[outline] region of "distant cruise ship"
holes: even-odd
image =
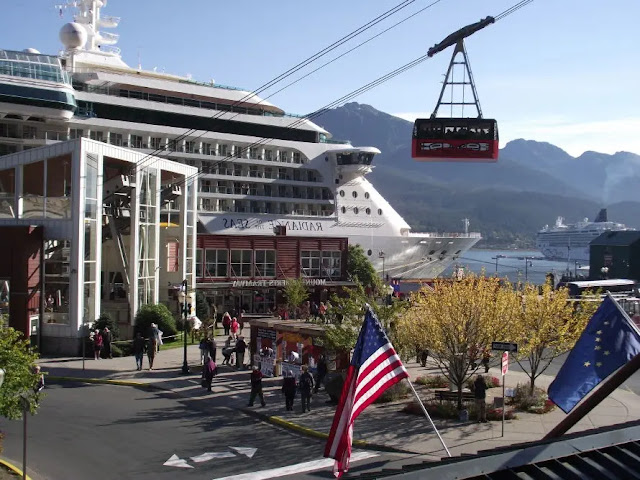
[[[574,224],[564,224],[564,218],[559,216],[553,227],[546,226],[537,233],[537,247],[545,257],[557,260],[580,261],[589,262],[589,248],[590,242],[604,232],[608,231],[635,230],[619,223],[607,221],[607,209],[601,209],[594,222],[590,222],[587,218]]]
[[[200,231],[212,234],[272,235],[275,227],[285,227],[293,236],[348,237],[350,243],[360,244],[377,269],[394,278],[433,278],[481,239],[480,234],[465,230],[458,233],[427,232],[416,234],[365,177],[372,170],[377,148],[352,146],[349,142],[331,139],[330,133],[307,119],[289,115],[276,106],[247,91],[210,82],[200,83],[184,77],[130,67],[124,63],[116,46],[118,35],[103,30],[117,27],[121,18],[102,15],[107,0],[73,0],[64,5],[77,9],[74,22],[63,25],[60,35],[65,50],[58,56],[44,55],[33,49],[18,51],[0,50],[0,155],[74,138],[85,137],[199,167],[198,204]],[[13,194],[1,190],[0,197]]]

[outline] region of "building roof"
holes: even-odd
[[[590,242],[590,246],[629,246],[639,241],[640,241],[640,231],[609,231],[603,233]]]
[[[582,432],[566,435],[554,440],[546,440],[482,452],[477,455],[456,457],[438,462],[408,465],[397,470],[386,468],[380,472],[368,472],[353,477],[363,480],[371,478],[391,478],[401,480],[417,480],[427,478],[436,478],[440,480],[517,480],[530,479],[544,480],[573,479],[587,480],[640,479],[640,422],[636,421],[620,425],[598,429],[586,434]]]

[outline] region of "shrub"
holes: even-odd
[[[116,344],[112,344],[111,347],[111,353],[113,357],[120,357],[124,356],[123,353],[122,349],[117,345]]]
[[[392,386],[386,390],[376,399],[374,403],[386,403],[399,400],[405,398],[409,395],[410,389],[402,380]]]
[[[535,413],[546,413],[553,410],[554,406],[552,402],[548,403],[548,397],[546,392],[540,388],[535,388],[533,394],[530,394],[530,387],[526,384],[518,384],[514,390],[514,395],[510,403],[520,410]]]
[[[487,409],[487,420],[492,421],[502,421],[502,408],[493,408],[491,409]],[[507,409],[505,412],[505,420],[512,420],[517,419],[517,415],[515,413],[513,409]]]
[[[141,332],[143,336],[148,337],[152,322],[156,323],[162,332],[164,337],[175,335],[177,332],[176,322],[172,314],[164,304],[149,305],[142,305],[138,311],[135,318],[135,332]]]
[[[92,327],[95,331],[97,329],[101,331],[106,327],[111,331],[112,335],[113,341],[117,340],[119,337],[119,328],[117,322],[112,319],[108,313],[102,313],[98,319],[94,322]]]
[[[434,376],[419,376],[415,381],[416,384],[427,386],[429,388],[449,388],[450,384],[447,378],[441,375]]]
[[[459,419],[459,413],[457,409],[457,404],[453,402],[447,402],[449,401],[441,402],[432,401],[424,403],[425,408],[431,417],[445,419]],[[404,413],[421,416],[425,414],[417,401],[412,401],[405,405],[401,411]]]

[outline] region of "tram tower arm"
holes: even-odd
[[[466,26],[446,37],[445,39],[428,50],[427,54],[429,58],[450,46],[457,44],[461,40],[469,36],[487,26],[495,22],[495,18],[488,15],[487,17],[475,23]]]

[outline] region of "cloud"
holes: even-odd
[[[590,121],[579,121],[563,115],[558,114],[521,120],[509,120],[499,121],[499,126],[501,145],[518,138],[548,142],[553,144],[563,149],[573,156],[578,156],[587,151],[593,151],[612,154],[619,151],[627,151],[640,154],[640,117],[632,117],[608,120]],[[426,118],[430,117],[430,112],[403,112],[392,115],[412,122],[417,118]]]

